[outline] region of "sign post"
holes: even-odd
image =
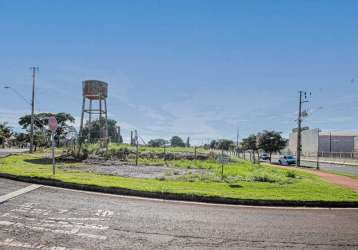
[[[224,156],[224,151],[222,148],[221,153],[218,157],[217,160],[221,165],[221,177],[222,181],[224,177],[224,164],[228,163],[230,161],[230,157],[229,157],[225,155]]]
[[[49,119],[48,124],[50,131],[51,129],[51,133],[52,151],[52,170],[54,176],[55,174],[55,141],[54,139],[55,133],[57,129],[58,125],[57,120],[55,116],[51,116]]]

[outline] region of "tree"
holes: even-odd
[[[171,146],[174,147],[185,147],[185,144],[183,140],[178,136],[173,136],[170,140]]]
[[[148,142],[148,145],[152,147],[163,147],[166,143],[167,145],[167,141],[163,139],[159,138],[157,139],[153,139]]]
[[[30,138],[29,134],[24,133],[20,132],[22,133],[14,133],[14,135],[16,139],[16,144],[21,147],[25,146],[25,144],[30,142]]]
[[[82,135],[84,139],[88,137],[89,130],[91,134],[90,138],[92,142],[93,142],[97,141],[100,137],[100,121],[101,120],[97,119],[90,123],[87,121],[83,129]],[[119,134],[118,133],[117,121],[112,119],[108,119],[107,121],[108,129],[108,136],[112,142],[117,142],[121,143],[123,140]],[[105,122],[104,118],[101,119],[102,126],[104,126]]]
[[[253,156],[253,160],[255,163],[255,153],[259,154],[258,153],[258,149],[256,139],[256,135],[253,134],[249,136],[248,137],[243,139],[241,143],[241,148],[245,151],[249,151],[250,153],[250,158],[251,156],[251,152]]]
[[[217,149],[229,150],[234,148],[235,146],[233,141],[231,140],[225,139],[221,139],[217,141]]]
[[[233,141],[232,140],[224,139],[220,139],[218,140],[212,140],[209,145],[210,149],[218,149],[229,150],[234,148],[235,146]]]
[[[186,144],[185,146],[188,147],[190,147],[190,137],[187,137]]]
[[[13,134],[12,131],[11,127],[10,127],[6,122],[0,123],[0,146],[1,144],[3,148],[5,145],[6,140],[9,139],[12,134]]]
[[[58,127],[55,133],[55,139],[59,145],[60,139],[61,139],[65,138],[68,133],[72,130],[72,126],[68,123],[74,123],[75,119],[71,114],[62,112],[57,114],[51,113],[39,113],[34,115],[34,127],[35,133],[37,132],[41,132],[46,135],[49,136],[49,131],[46,131],[46,126],[48,125],[48,121],[51,116],[55,116],[58,123]],[[31,124],[31,115],[26,115],[19,118],[19,125],[23,127],[22,128],[27,130],[29,131]],[[43,139],[42,137],[41,142]]]
[[[45,147],[47,146],[49,142],[48,137],[45,133],[38,131],[37,130],[34,134],[34,140],[35,152],[37,149],[37,147]]]
[[[211,140],[210,145],[209,143],[209,148],[212,149],[216,149],[217,147],[217,141],[215,140]]]
[[[269,158],[271,163],[271,159],[272,153],[280,152],[287,144],[287,139],[282,138],[281,133],[282,132],[270,131],[264,130],[263,132],[258,134],[257,139],[258,148],[264,151],[269,154]]]

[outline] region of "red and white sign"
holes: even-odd
[[[52,117],[49,117],[48,123],[49,129],[53,132],[55,132],[57,129],[58,125],[57,120],[55,116],[50,116]]]

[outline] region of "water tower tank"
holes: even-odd
[[[83,96],[91,100],[93,100],[106,99],[108,95],[108,85],[106,82],[95,80],[87,80],[83,81]]]

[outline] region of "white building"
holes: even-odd
[[[311,156],[316,156],[319,152],[321,156],[336,157],[358,157],[358,131],[321,131],[318,129],[308,129],[302,131],[302,155]],[[296,153],[297,143],[297,132],[293,131],[289,137],[289,151],[292,153]]]

